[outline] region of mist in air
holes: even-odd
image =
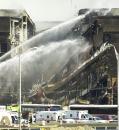
[[[84,55],[88,52],[90,51],[91,47],[86,39],[83,37],[81,35],[83,31],[82,27],[82,21],[86,16],[90,14],[90,10],[85,13],[85,14],[80,16],[76,18],[61,24],[55,27],[37,35],[16,48],[12,50],[0,58],[1,63],[0,64],[0,88],[2,88],[2,91],[9,91],[10,88],[13,92],[14,91],[18,90],[19,86],[19,59],[20,57],[21,64],[22,84],[22,90],[27,91],[31,89],[33,84],[35,84],[37,81],[42,82],[42,80],[46,82],[54,75],[61,71],[73,56],[74,60],[75,60],[77,56],[80,56],[79,59],[78,63],[79,65],[83,63],[85,59],[83,59]],[[16,51],[14,50],[18,50],[21,49],[23,53],[19,54],[14,54],[14,57],[13,57],[9,59],[10,55]],[[75,33],[75,28],[78,27],[80,33],[76,34]]]

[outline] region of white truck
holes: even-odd
[[[89,114],[88,115],[88,110],[76,111],[78,110],[65,110],[65,112],[64,110],[62,114],[61,117],[62,115],[61,119],[63,123],[78,123],[76,122],[83,119],[84,116],[86,121],[87,120],[89,119],[87,118]]]
[[[87,118],[86,114],[87,115],[88,115],[88,111],[86,110],[79,111],[69,110],[61,110],[59,111],[40,111],[36,113],[36,121],[37,123],[43,121],[48,121],[46,122],[53,121],[61,121],[61,120],[65,122],[69,121],[69,120],[73,122],[75,122],[77,120],[83,119],[81,118],[85,116]]]
[[[57,111],[40,111],[36,113],[36,122],[45,121],[56,121],[57,119]]]
[[[64,111],[63,112],[63,119],[73,119],[77,120],[82,118],[82,115],[87,114],[88,114],[88,111],[86,110],[79,111],[75,110],[66,110]]]

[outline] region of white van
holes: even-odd
[[[66,121],[71,122],[76,122],[76,120],[81,120],[85,115],[86,120],[87,119],[88,111],[86,110],[79,111],[69,110],[61,110],[59,111],[40,111],[36,113],[36,123],[43,121],[61,121],[61,120],[65,122],[68,122]]]
[[[57,111],[40,111],[36,113],[36,122],[43,121],[56,121],[57,119]]]

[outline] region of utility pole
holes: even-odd
[[[118,54],[117,57],[117,75],[118,83],[117,88],[117,92],[118,96],[117,94],[118,100],[117,98],[118,102],[118,130],[119,128],[119,54],[117,53]]]
[[[21,57],[22,47],[21,46],[17,49],[19,49],[19,130],[21,130],[21,75],[22,77],[21,72]]]
[[[117,65],[117,81],[118,79],[117,84],[117,101],[118,99],[117,104],[118,109],[117,107],[118,113],[118,130],[119,128],[119,54],[116,49],[114,45],[115,55],[116,53]]]

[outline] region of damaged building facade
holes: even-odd
[[[0,10],[0,56],[1,56],[7,52],[11,49],[17,46],[25,41],[35,35],[35,26],[33,22],[25,10]],[[14,50],[17,51],[19,50]],[[18,52],[13,52],[16,53]]]
[[[87,27],[85,28],[87,28],[82,34],[89,42],[92,46],[92,47],[88,55],[88,57],[86,61],[74,71],[66,76],[67,77],[62,77],[63,73],[63,71],[61,72],[60,77],[60,81],[52,81],[51,84],[54,84],[55,88],[46,88],[47,97],[53,99],[55,103],[59,103],[63,105],[76,104],[85,105],[92,104],[99,105],[117,105],[117,95],[118,97],[117,90],[117,60],[116,55],[119,51],[119,20],[119,16],[118,9],[112,9],[111,14],[103,16],[98,16],[94,14],[90,16],[85,18],[82,25]],[[110,108],[107,113],[111,113],[113,110],[115,114],[117,114],[117,110],[116,106],[114,107],[116,108]],[[77,35],[81,32],[77,32],[79,31],[78,26],[75,30],[74,35]],[[102,113],[107,111],[101,109]]]

